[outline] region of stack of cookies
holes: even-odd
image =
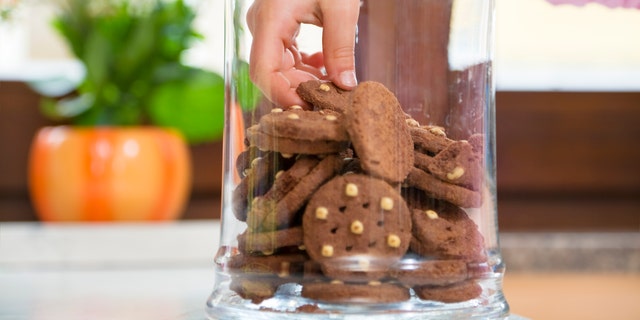
[[[344,91],[329,82],[311,81],[299,85],[297,93],[310,105],[275,108],[246,130],[246,150],[237,158],[235,166],[242,179],[233,192],[233,212],[236,218],[246,224],[246,230],[237,237],[238,253],[230,257],[223,269],[231,275],[231,288],[242,297],[258,303],[273,296],[279,286],[285,283],[302,284],[301,296],[319,301],[334,303],[388,303],[409,300],[412,292],[420,299],[445,302],[458,302],[476,298],[482,291],[471,268],[486,263],[483,236],[463,208],[479,207],[482,203],[482,135],[473,135],[467,140],[455,141],[448,138],[442,128],[421,125],[404,113],[394,94],[378,82],[362,82],[352,91]]]

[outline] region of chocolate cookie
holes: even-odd
[[[247,209],[254,198],[263,195],[270,189],[275,177],[275,172],[286,167],[287,161],[280,154],[272,152],[267,152],[261,157],[254,158],[248,168],[242,171],[246,175],[236,187],[233,191],[232,198],[232,210],[236,218],[241,221],[246,221],[247,217]]]
[[[464,187],[445,182],[418,168],[414,167],[411,170],[405,182],[406,186],[414,187],[424,191],[429,196],[433,198],[445,200],[464,208],[471,208],[480,207],[482,203],[482,196],[480,192],[468,189]]]
[[[337,141],[348,141],[349,139],[342,122],[342,116],[341,114],[318,111],[290,110],[284,111],[276,107],[269,113],[260,118],[259,125],[260,131],[273,136],[316,141],[318,140]]]
[[[448,146],[434,157],[432,162],[428,166],[429,172],[439,179],[458,185],[466,187],[472,190],[479,190],[483,182],[483,174],[480,155],[473,150],[473,146],[468,141],[456,141]]]
[[[253,304],[258,304],[267,299],[272,298],[277,290],[278,286],[286,282],[276,277],[266,278],[255,278],[242,276],[240,277],[233,277],[229,286],[230,289],[237,293],[241,298],[251,300]]]
[[[349,107],[351,91],[347,91],[340,88],[329,82],[317,80],[312,80],[302,83],[297,87],[296,91],[302,99],[312,105],[318,110],[331,110],[339,113],[343,113],[343,111]]]
[[[330,283],[325,282],[313,283],[308,283],[303,286],[301,296],[320,301],[342,303],[390,303],[406,301],[410,299],[410,293],[408,289],[402,286],[388,283],[380,283],[376,282],[368,284],[347,284],[335,281]]]
[[[418,258],[416,259],[403,259],[391,267],[390,275],[404,285],[408,286],[427,285],[447,285],[459,282],[464,280],[468,277],[467,264],[461,260],[426,260]]]
[[[436,259],[460,259],[466,262],[478,262],[486,260],[484,249],[484,240],[478,229],[476,224],[470,219],[464,210],[445,202],[437,202],[436,205],[424,210],[416,209],[412,209],[412,223],[413,221],[412,233],[414,238],[411,241],[411,250],[421,255],[435,258]]]
[[[348,280],[378,279],[386,274],[388,267],[402,257],[407,250],[410,239],[411,221],[410,214],[406,205],[400,194],[383,180],[359,174],[351,174],[343,176],[337,176],[325,184],[313,195],[306,208],[303,218],[304,244],[310,257],[323,265],[323,270],[327,276]],[[353,279],[344,278],[352,275]]]
[[[347,148],[349,144],[345,141],[323,140],[295,139],[275,136],[262,132],[259,128],[258,124],[247,129],[247,136],[250,146],[257,146],[260,150],[267,151],[276,151],[285,154],[310,154],[315,155],[337,153]]]
[[[443,181],[477,191],[481,188],[483,174],[479,155],[474,152],[472,145],[465,141],[455,141],[450,144],[443,150],[433,157],[419,152],[414,152],[415,165],[416,167],[429,173],[433,176]]]
[[[264,276],[273,276],[281,278],[299,277],[303,274],[305,263],[310,260],[307,255],[302,253],[288,254],[283,254],[264,256],[254,256],[240,253],[231,257],[225,267],[233,274],[240,274],[247,277]]]
[[[438,301],[448,303],[452,303],[465,301],[476,298],[483,292],[481,286],[474,281],[470,280],[446,286],[417,286],[412,288],[419,298],[426,300]]]
[[[392,183],[402,182],[414,165],[413,144],[405,116],[395,96],[381,83],[368,81],[360,83],[353,92],[351,108],[345,109],[345,124],[355,150],[361,162],[362,167],[367,173]]]
[[[270,231],[290,226],[292,225],[297,213],[306,203],[315,191],[326,181],[332,178],[335,174],[341,170],[343,164],[343,160],[334,155],[329,155],[314,165],[308,167],[306,163],[304,168],[311,168],[304,176],[298,179],[288,179],[290,183],[280,183],[280,181],[285,180],[290,176],[285,172],[276,181],[273,188],[263,197],[257,198],[251,208],[250,217],[247,221],[249,228],[255,231]],[[292,168],[292,169],[300,167],[297,162]],[[306,158],[301,158],[296,162],[306,161]]]
[[[302,227],[294,227],[275,231],[265,232],[254,232],[247,230],[238,236],[238,248],[241,253],[254,254],[258,253],[266,255],[272,254],[278,249],[288,247],[299,247],[303,245]]]
[[[416,150],[425,154],[434,155],[445,149],[445,148],[454,141],[447,138],[445,132],[441,127],[433,126],[410,126],[409,128],[410,134]]]

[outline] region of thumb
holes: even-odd
[[[323,37],[323,51],[325,67],[327,71],[329,79],[343,89],[352,89],[357,85],[357,81],[355,71],[355,63],[354,52],[357,22],[359,14],[360,4],[360,0],[320,0],[320,8],[322,13]]]

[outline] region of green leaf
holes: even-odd
[[[250,79],[249,70],[249,64],[244,61],[237,61],[236,72],[234,75],[235,82],[237,87],[238,101],[241,107],[245,111],[250,111],[254,109],[260,101],[262,97],[262,93],[253,83]]]
[[[40,106],[41,112],[52,119],[61,120],[72,118],[78,116],[91,108],[94,98],[90,93],[78,96],[57,100],[49,98],[46,98],[41,101]]]
[[[155,89],[149,104],[149,114],[153,123],[163,126],[175,128],[182,132],[188,142],[193,143],[198,143],[206,141],[220,139],[222,135],[224,124],[224,81],[222,77],[214,73],[202,70],[185,68],[184,72],[188,72],[188,76],[184,80],[168,82],[159,86]]]

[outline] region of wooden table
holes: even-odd
[[[513,313],[519,314],[532,319],[542,319],[546,320],[557,319],[604,320],[602,319],[631,320],[640,319],[640,274],[578,273],[507,273],[504,282],[504,291]]]

